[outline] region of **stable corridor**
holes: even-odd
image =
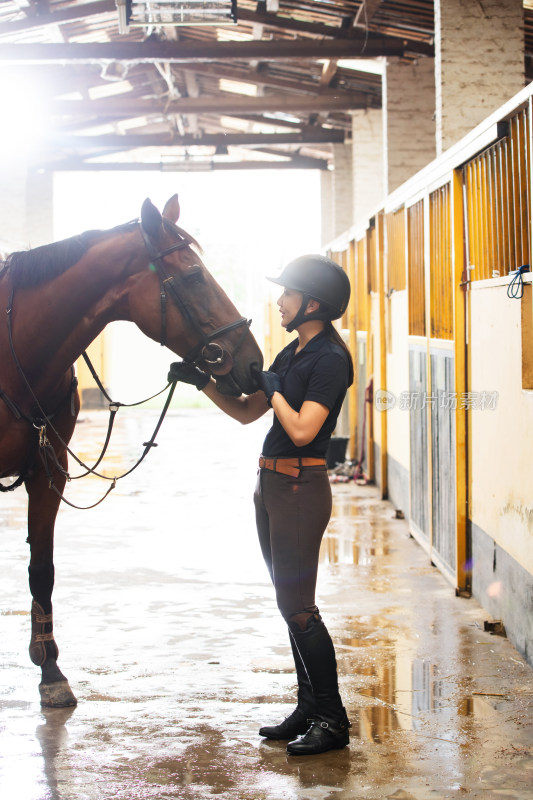
[[[532,798],[533,779],[533,673],[506,638],[483,631],[487,615],[474,600],[459,598],[408,533],[407,524],[371,485],[334,484],[334,512],[322,549],[317,601],[337,647],[341,688],[353,726],[350,748],[310,758],[287,756],[284,743],[263,741],[257,734],[260,724],[277,722],[291,711],[294,685],[288,641],[256,542],[252,498],[257,460],[268,419],[244,428],[213,410],[171,411],[159,435],[159,444],[136,473],[122,480],[102,506],[83,512],[63,507],[58,518],[56,542],[55,628],[62,668],[80,702],[75,709],[41,710],[38,691],[39,671],[27,657],[30,625],[24,490],[0,497],[3,560],[0,587],[0,796],[20,800],[146,800],[216,798],[220,800],[403,800],[433,798]],[[108,461],[109,475],[119,474],[133,463],[156,423],[157,412],[121,410]],[[73,447],[85,459],[94,458],[105,435],[106,412],[82,412]],[[101,481],[86,479],[67,485],[68,499],[86,506],[106,491]]]

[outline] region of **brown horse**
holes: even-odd
[[[33,600],[30,657],[42,669],[41,703],[53,707],[76,705],[76,699],[57,664],[58,649],[54,640],[51,599],[54,581],[53,544],[55,521],[66,479],[68,443],[80,408],[72,364],[111,320],[130,320],[155,341],[165,342],[172,351],[213,375],[221,392],[234,395],[256,391],[255,373],[262,368],[262,355],[245,321],[206,269],[194,248],[196,241],[175,224],[180,214],[177,195],[168,201],[162,215],[148,199],[142,206],[141,219],[106,231],[90,231],[73,238],[9,256],[0,272],[0,304],[7,310],[6,323],[0,326],[0,478],[14,476],[11,486],[24,483],[28,496],[28,541],[30,545],[29,584]],[[39,458],[43,442],[53,458]]]

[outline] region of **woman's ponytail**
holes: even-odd
[[[354,378],[354,369],[352,356],[349,349],[341,335],[338,332],[333,325],[331,321],[325,323],[325,333],[330,341],[340,346],[345,352],[348,358],[349,370],[349,381],[348,385],[352,385]]]

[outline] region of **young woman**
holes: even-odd
[[[290,262],[278,278],[269,279],[285,288],[278,301],[282,325],[289,332],[296,330],[299,336],[279,353],[269,370],[257,375],[261,390],[247,397],[234,398],[219,394],[214,381],[195,367],[184,362],[172,364],[170,377],[196,385],[222,410],[243,424],[256,420],[271,407],[274,411],[273,424],[266,437],[259,463],[258,481],[254,497],[260,546],[274,586],[279,610],[287,622],[298,682],[297,706],[290,716],[278,725],[261,727],[259,734],[270,739],[288,739],[287,752],[296,755],[311,755],[346,746],[349,741],[349,722],[338,690],[337,671],[334,647],[315,603],[315,592],[320,544],[331,514],[332,500],[326,465],[326,452],[348,387],[353,381],[352,359],[345,344],[330,322],[344,314],[350,295],[350,283],[344,271],[331,260],[319,255],[307,255]]]

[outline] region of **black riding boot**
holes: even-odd
[[[294,659],[298,684],[297,705],[293,712],[282,722],[275,726],[262,726],[259,731],[260,735],[273,740],[291,739],[307,731],[315,712],[315,704],[312,687],[290,630],[289,635]]]
[[[292,634],[313,689],[316,712],[306,733],[288,744],[287,753],[297,755],[310,755],[345,747],[349,742],[349,730],[350,724],[338,690],[337,668],[334,647],[327,629],[319,616],[315,615],[309,618],[306,628],[303,632],[296,623],[289,623]]]

